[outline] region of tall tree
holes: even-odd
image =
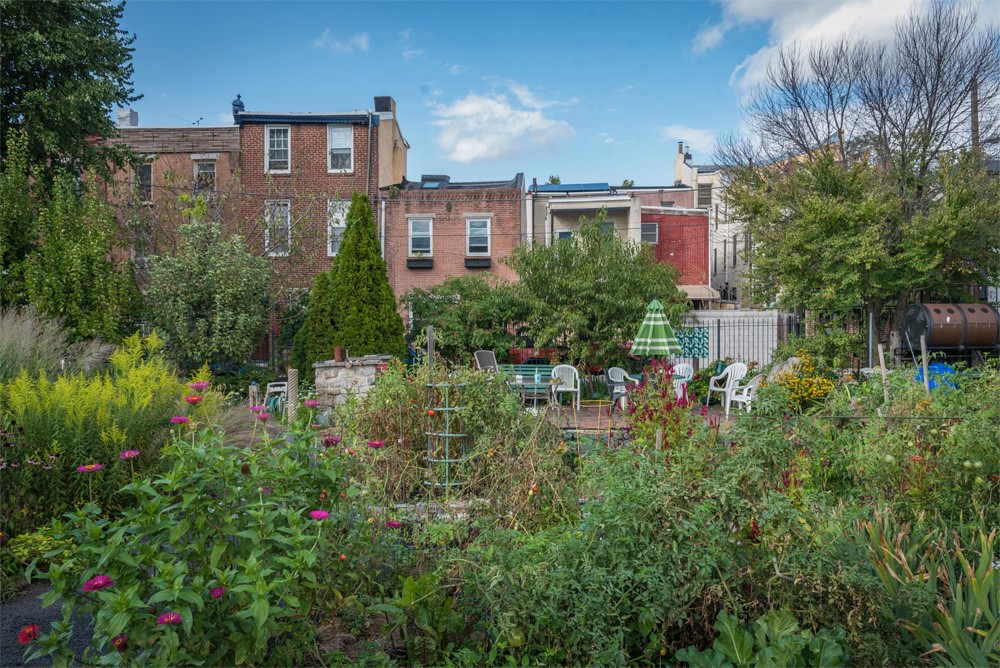
[[[314,284],[310,292],[305,321],[297,333],[293,345],[292,363],[306,379],[312,380],[314,376],[313,363],[332,359],[336,336],[336,307],[332,292],[333,275],[336,265],[336,257],[331,271],[321,272],[315,277]]]
[[[128,155],[124,149],[92,141],[93,137],[109,137],[116,127],[109,116],[115,106],[125,106],[141,98],[133,89],[132,45],[136,38],[118,27],[126,3],[98,0],[0,0],[0,105],[3,109],[0,124],[0,158],[6,157],[8,129],[24,129],[29,137],[29,161],[36,165],[59,165],[77,170],[88,169],[105,170],[109,160],[121,165]]]
[[[337,257],[332,280],[332,296],[336,311],[336,335],[334,344],[344,346],[353,356],[382,353],[402,356],[404,352],[403,322],[396,308],[396,300],[388,280],[386,263],[382,256],[373,214],[367,194],[355,193],[347,217],[347,226]]]
[[[28,162],[26,137],[24,133],[11,130],[8,134],[9,151],[4,160],[0,172],[0,257],[0,306],[24,303],[26,299],[23,276],[24,261],[35,248],[35,228],[39,204]]]
[[[674,319],[688,310],[687,300],[677,290],[675,283],[678,274],[675,268],[655,261],[650,248],[601,229],[607,211],[602,210],[592,221],[582,217],[580,226],[571,238],[558,240],[550,246],[536,244],[515,248],[509,262],[518,274],[517,292],[527,307],[527,329],[535,339],[535,346],[562,346],[568,349],[570,356],[581,363],[605,365],[619,362],[624,355],[624,344],[634,336],[652,299],[661,300],[668,316]]]

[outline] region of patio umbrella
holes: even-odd
[[[666,356],[672,354],[681,354],[683,351],[665,315],[662,304],[655,298],[649,305],[644,319],[634,339],[631,351],[634,355],[651,356]]]

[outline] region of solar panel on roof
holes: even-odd
[[[432,181],[431,182],[427,182],[423,183],[421,187],[424,188],[437,188],[441,185],[440,182]]]

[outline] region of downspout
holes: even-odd
[[[386,202],[383,197],[380,202],[381,213],[380,214],[380,241],[382,257],[385,258],[385,235],[386,213]]]

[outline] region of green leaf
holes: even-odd
[[[809,649],[811,656],[810,664],[819,668],[841,667],[845,665],[846,658],[841,647],[834,637],[833,633],[826,629],[819,632],[811,641],[809,645]]]
[[[258,631],[262,630],[266,624],[270,608],[267,599],[262,598],[258,598],[251,604],[250,611],[256,623]]]
[[[754,639],[743,627],[739,619],[721,610],[714,628],[719,632],[719,636],[713,644],[713,648],[723,653],[736,667],[749,666],[754,656]]]
[[[734,668],[733,665],[724,654],[713,648],[701,651],[696,650],[693,646],[682,650],[677,653],[676,657],[679,662],[685,663],[694,668]]]
[[[217,569],[220,560],[228,547],[228,543],[225,541],[221,541],[214,544],[210,557],[210,565],[213,570]]]

